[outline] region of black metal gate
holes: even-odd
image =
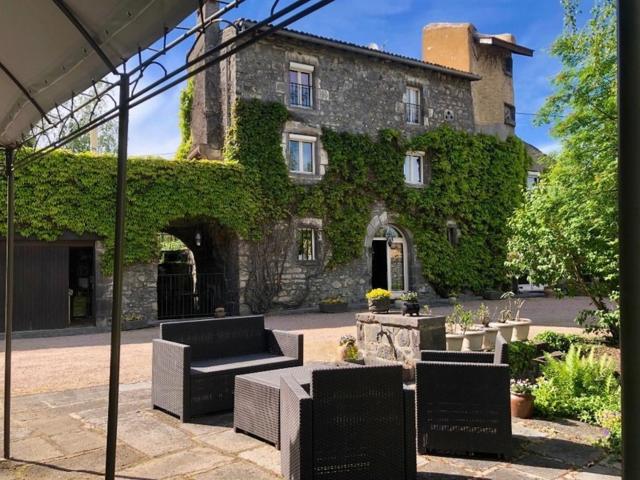
[[[237,305],[228,287],[228,283],[223,273],[173,274],[159,273],[157,284],[158,319],[172,319],[205,316],[212,316],[216,308],[224,307],[227,315],[237,314]]]

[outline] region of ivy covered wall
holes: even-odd
[[[394,131],[381,131],[378,138],[324,130],[322,141],[330,160],[324,179],[311,186],[294,185],[290,180],[282,146],[282,129],[289,115],[283,104],[243,99],[236,104],[232,124],[226,140],[225,161],[171,161],[147,158],[131,159],[129,168],[126,264],[152,260],[158,253],[157,234],[172,222],[183,219],[213,219],[244,238],[255,238],[276,222],[296,217],[322,217],[324,234],[332,250],[328,268],[343,266],[363,255],[364,241],[373,203],[381,201],[399,217],[399,225],[412,233],[425,278],[441,293],[466,288],[477,291],[505,282],[506,220],[521,201],[528,161],[523,143],[512,137],[503,142],[492,136],[470,134],[443,127],[407,140]],[[116,162],[113,157],[59,151],[16,172],[16,216],[19,235],[53,241],[65,231],[96,234],[105,239],[105,272],[110,272],[113,234]],[[422,189],[405,185],[403,173],[404,152],[412,150],[424,151],[432,167],[431,182]],[[461,231],[460,243],[454,247],[447,241],[446,220],[455,220]]]

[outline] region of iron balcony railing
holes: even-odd
[[[420,119],[422,112],[420,104],[416,104],[410,103],[405,102],[405,122],[413,124],[421,124]]]
[[[307,107],[309,108],[312,107],[313,99],[313,87],[309,85],[300,84],[296,83],[290,83],[290,105],[294,106]]]
[[[225,307],[227,315],[237,314],[237,302],[229,288],[227,280],[223,273],[175,274],[169,274],[159,273],[157,282],[158,319],[182,318],[213,315],[216,307]]]

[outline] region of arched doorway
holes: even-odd
[[[371,280],[372,288],[383,288],[396,293],[405,292],[408,288],[408,260],[406,239],[399,229],[391,225],[387,225],[377,230],[372,242],[372,278]]]

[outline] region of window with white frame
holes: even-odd
[[[534,171],[528,171],[527,178],[527,190],[531,190],[532,189],[539,183],[540,177],[540,172]]]
[[[312,261],[316,259],[316,253],[317,233],[315,229],[311,228],[300,228],[298,231],[298,260],[303,261]]]
[[[421,106],[420,89],[416,87],[408,86],[406,88],[404,101],[405,105],[405,119],[407,123],[414,124],[420,124]]]
[[[315,157],[316,137],[302,135],[290,134],[288,142],[288,153],[289,171],[293,173],[306,174],[315,174]]]
[[[413,153],[411,152],[406,154],[404,164],[404,172],[405,182],[409,184],[420,185],[424,185],[424,158],[423,154]]]
[[[314,66],[291,62],[289,70],[289,104],[292,106],[310,108],[313,106],[313,78]]]

